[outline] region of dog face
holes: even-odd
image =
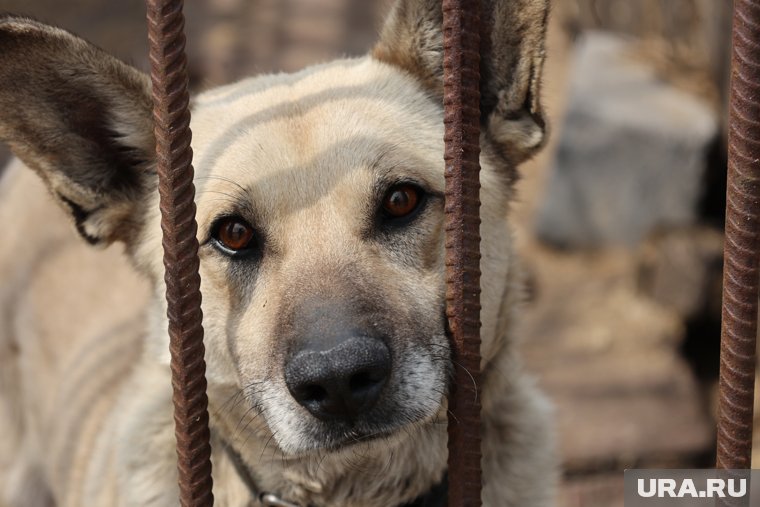
[[[371,56],[314,67],[297,74],[255,78],[203,94],[194,101],[193,124],[204,319],[211,402],[216,392],[242,392],[243,406],[264,418],[255,432],[271,436],[286,454],[299,455],[403,433],[400,428],[428,423],[444,410],[450,361],[444,314],[444,211],[441,14],[439,1],[401,0],[394,8]],[[160,360],[168,361],[160,235],[148,78],[69,34],[28,20],[0,19],[0,134],[26,163],[38,172],[73,218],[81,236],[94,245],[123,241],[137,266],[155,281],[158,304],[153,311],[156,341],[149,345]],[[541,146],[544,126],[538,99],[546,5],[542,0],[488,2],[494,24],[491,51],[483,61],[482,254],[489,261],[483,277],[483,353],[486,360],[494,353],[510,254],[506,215],[515,166]]]
[[[279,445],[290,453],[321,447],[332,447],[390,432],[404,424],[433,417],[440,406],[449,363],[442,311],[443,182],[441,169],[442,131],[439,114],[411,79],[400,79],[389,66],[366,59],[336,63],[299,74],[243,83],[198,98],[196,112],[198,201],[206,322],[209,348],[226,351],[224,372],[235,371],[251,403],[260,408]],[[230,236],[237,234],[244,238],[236,244]]]

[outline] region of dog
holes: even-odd
[[[442,14],[439,0],[398,0],[387,18],[378,43],[367,56],[313,66],[296,73],[256,77],[201,93],[191,105],[215,500],[218,506],[280,505],[381,507],[444,504],[447,465],[446,396],[452,364],[444,314],[444,202],[442,76]],[[23,18],[0,17],[0,136],[15,154],[0,183],[0,218],[5,230],[0,262],[0,382],[0,503],[5,507],[178,506],[175,443],[149,77],[66,31]],[[540,97],[548,0],[495,0],[483,3],[483,17],[494,24],[489,48],[482,56],[482,396],[483,504],[490,507],[543,507],[553,505],[557,470],[549,405],[522,366],[513,331],[521,296],[519,265],[514,257],[508,217],[518,165],[541,149],[547,132]]]

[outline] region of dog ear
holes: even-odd
[[[55,197],[71,215],[80,234],[91,244],[107,244],[115,240],[129,242],[139,228],[139,204],[156,184],[154,165],[154,141],[151,116],[150,80],[147,76],[70,33],[27,19],[5,16],[0,18],[0,136],[23,162],[39,174]]]
[[[540,101],[541,72],[543,68],[548,11],[548,0],[481,0],[481,22],[485,29],[480,33],[490,33],[490,39],[481,38],[481,116],[485,134],[512,163],[517,164],[532,155],[543,145],[546,127]],[[373,51],[373,56],[381,61],[397,66],[414,76],[437,100],[442,101],[443,89],[443,40],[441,0],[397,0],[384,26],[380,40]]]

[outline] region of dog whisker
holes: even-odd
[[[228,183],[232,184],[237,187],[243,192],[247,192],[245,188],[233,179],[225,177],[218,175],[209,175],[205,176],[196,176],[195,179],[198,180],[219,180]]]
[[[220,416],[227,406],[234,400],[239,398],[243,395],[242,391],[238,390],[216,409],[214,413],[215,416]]]

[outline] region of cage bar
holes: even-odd
[[[717,467],[723,469],[748,469],[751,465],[758,298],[758,269],[760,257],[760,2],[753,0],[734,0],[733,37],[730,104],[729,109],[729,138],[723,284],[723,298],[719,387],[720,391],[717,454]]]
[[[449,503],[449,507],[475,507],[481,505],[480,369],[480,244],[479,190],[480,82],[480,0],[443,0],[444,57],[445,189],[446,308],[451,338],[453,376],[448,400],[449,406],[448,431]]]
[[[183,7],[183,0],[147,0],[147,12],[154,108],[154,122],[163,240],[167,309],[169,326],[175,429],[177,443],[179,492],[181,507],[211,507],[213,503],[208,417],[202,320],[197,231],[195,212],[190,122],[188,84],[186,64]]]

